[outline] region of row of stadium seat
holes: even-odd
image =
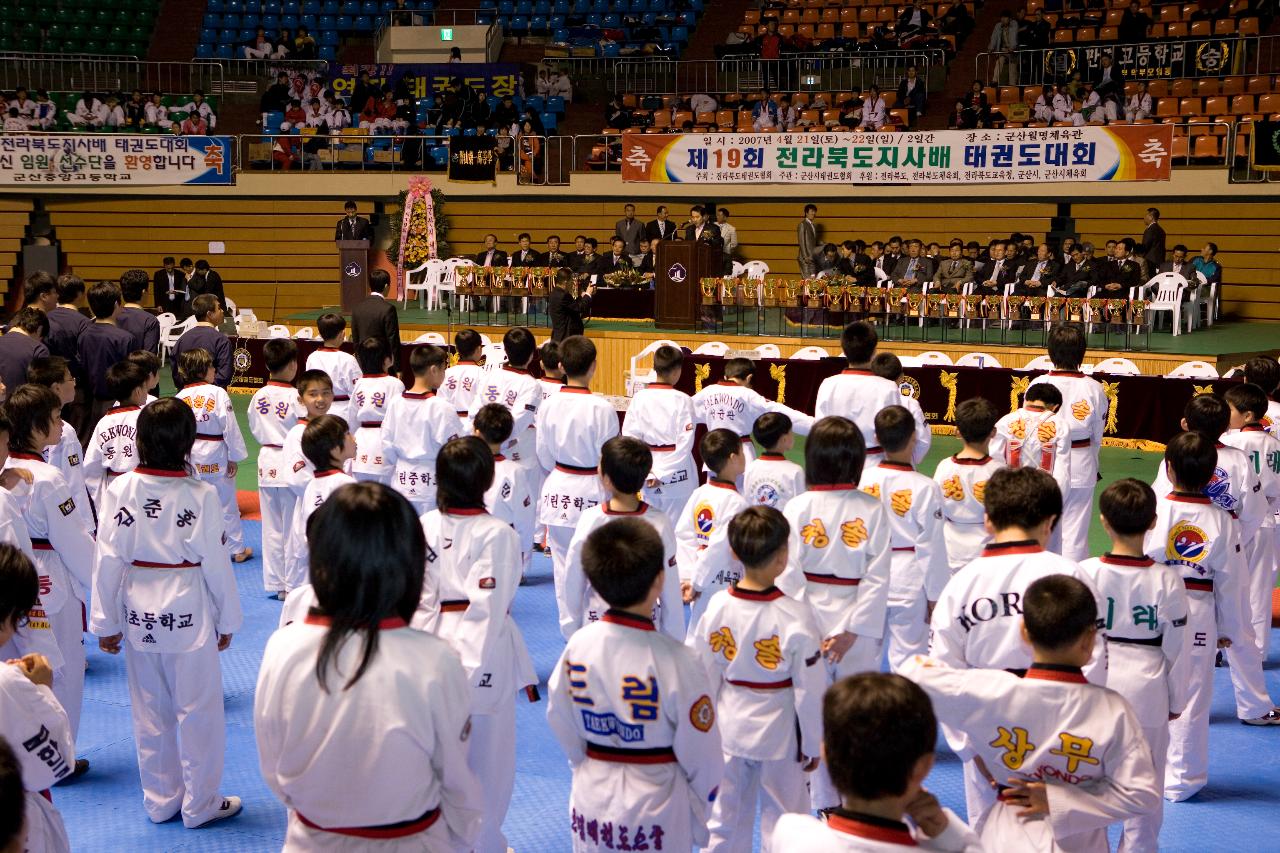
[[[14,50],[24,52],[110,54],[145,57],[158,14],[159,0],[102,0],[95,2],[72,0],[59,4],[29,0],[0,0],[0,50]]]

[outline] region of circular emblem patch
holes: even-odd
[[[754,496],[756,504],[768,506],[776,508],[779,496],[778,492],[774,485],[769,483],[763,483],[756,487]]]
[[[690,722],[699,731],[705,733],[711,729],[715,721],[715,711],[709,696],[704,695],[695,701],[690,710]]]
[[[252,355],[248,349],[242,347],[234,350],[233,355],[233,368],[236,373],[246,373],[252,367]]]
[[[1168,545],[1168,552],[1170,556],[1185,562],[1195,563],[1200,561],[1205,555],[1207,543],[1207,538],[1205,532],[1197,526],[1183,522],[1178,524],[1170,531]]]
[[[709,535],[714,528],[715,516],[713,508],[708,503],[701,503],[695,509],[695,524],[700,534]]]
[[[676,263],[671,266],[668,271],[668,276],[670,280],[676,283],[681,283],[687,278],[687,270],[682,264]]]
[[[905,375],[901,379],[899,386],[899,390],[902,396],[909,397],[919,400],[921,392],[920,383],[914,377]]]
[[[362,266],[357,262],[353,261],[348,263],[344,266],[344,274],[348,277],[358,277],[362,270]]]

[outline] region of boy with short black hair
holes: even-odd
[[[822,820],[807,814],[787,814],[779,820],[770,842],[773,853],[806,853],[841,850],[891,850],[899,847],[972,853],[982,849],[975,833],[922,786],[934,764],[937,723],[929,697],[917,684],[899,675],[868,672],[847,677],[828,688],[822,702],[823,758],[842,802]]]
[[[754,460],[754,446],[751,440],[751,429],[758,417],[766,412],[778,412],[791,418],[794,431],[807,436],[815,418],[774,401],[768,400],[750,387],[755,368],[753,362],[746,358],[731,358],[724,362],[724,380],[707,386],[692,397],[696,418],[709,429],[726,428],[738,434],[743,445],[744,463]],[[736,484],[740,490],[742,484],[740,479]]]
[[[914,394],[918,392],[918,384],[914,387],[904,382],[905,372],[901,361],[894,353],[878,352],[870,362],[870,369],[876,375],[890,380],[899,389],[900,397],[895,404],[905,407],[912,415],[915,426],[916,441],[911,463],[918,466],[927,455],[932,443],[932,432],[923,414],[923,410]],[[911,389],[912,393],[908,393],[906,389]]]
[[[600,620],[585,626],[570,639],[549,679],[548,722],[574,770],[570,801],[571,835],[575,850],[601,850],[620,839],[599,833],[628,831],[630,845],[656,847],[660,836],[664,849],[683,850],[707,845],[707,815],[723,773],[723,755],[709,679],[691,651],[655,628],[650,616],[662,592],[665,555],[661,536],[643,520],[629,518],[612,521],[590,534],[583,548],[583,568],[593,589],[610,606]]]
[[[86,395],[89,409],[85,424],[86,432],[93,427],[112,404],[105,382],[106,371],[113,365],[126,358],[135,347],[132,335],[116,325],[122,302],[119,285],[112,281],[100,281],[88,290],[88,302],[95,321],[83,330],[78,340],[79,361],[88,384]],[[175,374],[178,354],[175,350]]]
[[[749,506],[733,483],[744,471],[744,453],[740,437],[731,429],[715,429],[705,434],[699,445],[703,465],[712,471],[712,475],[690,495],[675,526],[677,566],[684,600],[692,605],[689,625],[696,625],[711,595],[739,579],[742,565],[732,556],[727,537],[727,526],[730,519]]]
[[[271,338],[263,344],[264,361],[269,371],[269,379],[251,398],[248,409],[248,420],[251,433],[260,446],[257,462],[258,491],[261,516],[263,579],[264,589],[279,596],[285,589],[287,545],[298,495],[293,488],[293,470],[283,450],[287,439],[298,420],[299,394],[293,383],[297,373],[297,345],[291,338]]]
[[[928,622],[934,605],[950,577],[943,530],[941,489],[932,479],[916,471],[912,463],[916,438],[914,418],[904,406],[889,406],[875,417],[876,438],[885,453],[878,464],[864,469],[859,484],[860,489],[881,501],[890,531],[891,561],[885,635],[889,665],[896,671],[911,656],[925,653],[928,648]]]
[[[1108,604],[1103,619],[1108,651],[1107,686],[1126,698],[1135,711],[1151,754],[1156,778],[1162,786],[1169,738],[1169,721],[1180,716],[1187,703],[1186,679],[1177,676],[1179,660],[1184,651],[1189,604],[1181,577],[1174,568],[1157,563],[1143,552],[1144,535],[1156,524],[1156,495],[1146,483],[1128,477],[1107,486],[1100,497],[1101,523],[1112,543],[1108,553],[1081,563]],[[1162,817],[1162,799],[1145,815],[1125,821],[1122,846],[1128,850],[1157,850]]]
[[[453,406],[465,429],[470,427],[470,410],[480,384],[485,373],[485,368],[480,363],[483,347],[483,341],[478,332],[469,328],[458,331],[454,337],[454,347],[457,361],[447,369],[438,394]]]
[[[684,355],[682,348],[664,345],[653,353],[653,368],[657,381],[648,385],[634,395],[624,418],[622,434],[644,441],[652,452],[654,465],[644,484],[644,498],[675,524],[689,496],[698,485],[698,472],[692,453],[696,432],[696,417],[693,400],[689,395],[675,387],[681,377]]]
[[[494,463],[494,481],[485,494],[486,508],[491,514],[510,525],[517,533],[520,541],[522,574],[527,572],[530,563],[537,509],[535,502],[537,497],[530,486],[526,468],[502,454],[502,446],[509,440],[514,420],[509,410],[499,404],[487,404],[478,411],[473,423],[474,434],[484,440],[493,455]]]
[[[794,437],[790,418],[782,413],[767,412],[756,419],[752,429],[753,439],[764,449],[760,456],[747,465],[743,478],[743,495],[750,504],[768,506],[782,511],[789,501],[805,489],[804,469],[783,455],[794,448]]]
[[[1094,488],[1098,479],[1098,461],[1109,402],[1101,383],[1079,371],[1087,349],[1085,330],[1080,324],[1058,323],[1050,329],[1047,344],[1048,355],[1054,366],[1053,370],[1034,379],[1032,385],[1047,382],[1058,387],[1063,399],[1062,410],[1065,422],[1070,426],[1070,486],[1063,494],[1062,527],[1063,555],[1077,561],[1088,557],[1088,537]]]
[[[955,573],[981,554],[983,547],[992,539],[984,524],[984,496],[987,483],[994,472],[1004,465],[990,455],[989,450],[998,416],[994,408],[985,398],[978,397],[963,401],[957,406],[956,425],[964,446],[957,454],[939,461],[933,477],[943,494],[943,529],[951,572]]]
[[[62,423],[60,441],[44,451],[45,459],[62,472],[72,493],[77,499],[77,516],[92,531],[95,526],[95,517],[88,489],[84,465],[84,450],[74,428],[65,419]],[[27,368],[27,382],[49,388],[57,394],[64,409],[76,399],[76,381],[67,359],[57,356],[48,356],[31,360]]]
[[[628,436],[617,436],[605,442],[601,449],[600,475],[607,499],[599,505],[583,510],[568,547],[564,586],[557,590],[561,631],[567,640],[585,624],[599,619],[606,610],[605,603],[589,586],[582,568],[582,548],[593,531],[616,518],[633,517],[649,523],[660,534],[664,549],[664,585],[652,618],[658,629],[681,642],[686,637],[682,597],[676,565],[675,535],[669,518],[639,498],[639,493],[652,466],[652,453],[642,441]]]
[[[874,432],[874,417],[882,408],[898,404],[902,396],[896,383],[873,372],[871,364],[878,344],[878,335],[874,325],[866,321],[857,321],[847,325],[841,333],[841,347],[847,361],[847,367],[839,374],[824,379],[818,390],[815,406],[815,418],[837,415],[850,419],[860,428],[868,456],[878,453]]]
[[[1246,563],[1251,568],[1248,587],[1254,636],[1264,661],[1268,657],[1271,635],[1272,592],[1276,585],[1276,571],[1280,556],[1280,527],[1277,523],[1277,514],[1280,510],[1280,432],[1268,432],[1263,422],[1270,404],[1268,397],[1259,386],[1247,382],[1230,388],[1223,396],[1229,411],[1229,431],[1221,436],[1220,442],[1244,453],[1259,481],[1261,495],[1267,503],[1259,532],[1244,549]]]
[[[1280,422],[1280,362],[1273,356],[1262,354],[1249,359],[1244,366],[1243,373],[1244,380],[1261,388],[1268,398],[1267,411],[1262,421],[1268,431],[1274,431],[1275,425]]]
[[[1243,561],[1237,522],[1203,493],[1220,468],[1220,451],[1204,433],[1188,431],[1172,438],[1165,449],[1165,479],[1172,485],[1167,493],[1158,497],[1155,526],[1145,535],[1144,550],[1155,562],[1177,567],[1183,577],[1189,603],[1187,632],[1192,641],[1175,676],[1186,681],[1187,703],[1181,716],[1169,724],[1168,760],[1163,781],[1165,799],[1176,803],[1187,799],[1204,787],[1208,776],[1208,729],[1216,648],[1240,646],[1230,665],[1239,719],[1249,725],[1280,725],[1280,710],[1274,707],[1262,676],[1260,656],[1252,640],[1245,586],[1248,569]]]
[[[383,458],[394,466],[390,485],[406,497],[420,514],[431,511],[436,505],[436,458],[440,450],[447,442],[464,434],[464,427],[452,406],[435,392],[443,380],[448,361],[446,351],[433,345],[425,344],[414,349],[410,357],[410,367],[415,378],[411,388],[389,403],[382,425]]]
[[[375,336],[364,339],[357,347],[356,357],[363,374],[356,382],[352,394],[352,404],[348,410],[348,424],[356,440],[357,454],[351,465],[351,474],[359,481],[375,481],[389,484],[393,468],[384,455],[382,426],[390,402],[402,395],[405,389],[400,379],[389,373],[392,363],[384,338]]]
[[[357,482],[343,470],[347,463],[355,454],[355,443],[345,420],[332,414],[324,414],[308,421],[301,435],[301,450],[315,472],[307,484],[296,506],[288,539],[290,546],[285,562],[284,585],[286,595],[299,587],[310,584],[307,524],[311,516],[333,492],[344,485]]]
[[[106,488],[115,478],[136,468],[138,461],[136,438],[136,426],[139,413],[146,403],[147,385],[150,379],[147,369],[130,358],[112,366],[108,371],[106,379],[109,390],[118,404],[109,410],[98,423],[85,450],[84,468],[86,485],[95,506],[101,506]]]
[[[326,312],[317,319],[317,329],[324,343],[307,357],[305,368],[322,370],[329,375],[334,387],[334,399],[329,413],[349,421],[348,410],[355,383],[363,374],[356,358],[352,354],[341,350],[348,324],[341,313]]]
[[[150,276],[142,269],[129,269],[122,274],[119,281],[123,304],[117,319],[117,325],[132,335],[134,350],[157,351],[160,340],[160,327],[157,317],[144,309],[140,303],[150,283]]]
[[[748,850],[760,798],[760,832],[767,849],[776,821],[786,812],[807,812],[808,802],[805,774],[819,767],[821,728],[820,701],[827,679],[818,664],[822,654],[819,630],[808,604],[784,595],[774,584],[786,567],[790,526],[778,509],[754,505],[737,514],[728,524],[728,543],[744,570],[739,582],[713,595],[702,617],[690,632],[689,641],[713,681],[713,696],[722,721],[725,775],[709,821],[710,849]]]
[[[296,391],[296,407],[301,410],[296,421],[286,434],[282,451],[282,463],[289,486],[295,496],[295,500],[300,499],[307,484],[314,475],[314,467],[302,451],[301,438],[309,421],[329,412],[332,402],[332,384],[327,374],[319,370],[307,370],[296,376],[293,384]],[[288,525],[292,525],[292,513],[288,519]],[[286,548],[293,547],[286,543]]]
[[[1015,620],[1020,642],[1031,645],[1031,664],[1022,672],[994,668],[954,669],[947,661],[918,657],[907,662],[903,673],[929,693],[950,741],[961,744],[989,774],[1000,795],[977,819],[982,842],[989,850],[1108,850],[1107,825],[1146,815],[1158,806],[1158,783],[1138,718],[1123,696],[1086,680],[1082,669],[1094,657],[1099,632],[1097,594],[1077,577],[1049,573],[1028,585],[1021,597],[1022,618]]]
[[[512,435],[504,449],[504,454],[526,468],[532,479],[539,475],[534,470],[539,464],[536,434],[533,430],[535,419],[544,397],[542,386],[528,371],[532,361],[537,357],[536,340],[528,328],[518,327],[507,330],[503,337],[503,346],[508,361],[499,369],[484,371],[470,405],[469,415],[472,420],[481,406],[491,403],[502,404],[511,411],[514,421]]]

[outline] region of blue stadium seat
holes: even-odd
[[[563,116],[566,111],[565,99],[561,96],[551,96],[547,98],[546,110],[559,116]]]
[[[574,15],[586,15],[590,10],[590,4],[589,0],[574,0],[572,8]]]
[[[196,58],[203,59],[209,59],[214,58],[215,54],[214,46],[210,43],[203,42],[198,44],[196,50]]]
[[[222,27],[229,29],[238,29],[241,25],[240,14],[228,12],[223,17]]]
[[[381,7],[378,0],[364,0],[361,6],[361,14],[367,15],[375,18],[381,15]]]
[[[515,11],[515,14],[526,17],[531,16],[534,12],[532,0],[517,0]]]
[[[298,15],[294,13],[284,13],[280,19],[280,25],[292,31],[297,29],[300,19]]]
[[[206,9],[207,12],[211,12],[220,13],[224,11],[224,5],[223,0],[209,0]]]
[[[319,33],[318,44],[330,46],[336,46],[341,43],[339,33],[335,30],[324,30]]]
[[[336,29],[336,26],[334,17],[329,15],[321,15],[317,20],[316,28],[322,31]]]
[[[570,11],[571,7],[568,0],[555,0],[552,9],[552,13],[558,15],[568,15]]]
[[[248,43],[254,40],[256,34],[254,29],[243,28],[239,31],[238,40],[241,43]]]
[[[340,13],[340,4],[338,0],[324,0],[322,10],[322,14],[329,15],[336,15]]]
[[[547,16],[551,14],[551,5],[549,0],[537,0],[534,4],[533,13],[536,15]]]
[[[600,55],[607,58],[617,58],[621,56],[621,46],[615,42],[609,42],[604,45]]]
[[[217,29],[221,27],[222,23],[222,15],[215,13],[207,13],[203,16],[202,23],[202,27],[205,28]]]
[[[499,0],[497,7],[499,15],[505,17],[509,17],[515,14],[515,6],[513,0]]]
[[[688,44],[688,29],[684,26],[676,26],[671,28],[671,36],[672,40],[682,44]]]
[[[529,25],[530,32],[534,34],[546,34],[548,31],[548,25],[547,18],[543,16],[535,15],[530,18]]]
[[[263,133],[275,133],[279,132],[280,126],[284,119],[284,113],[281,111],[271,111],[263,114]]]
[[[371,32],[374,28],[374,20],[372,16],[364,15],[360,15],[353,18],[352,23],[352,29],[357,32]]]
[[[236,30],[224,29],[219,32],[218,40],[221,44],[228,45],[235,43],[238,39],[238,33]]]
[[[341,32],[351,31],[352,27],[352,20],[351,16],[345,15],[338,15],[335,20],[335,28]]]
[[[332,45],[321,45],[317,54],[319,59],[331,62],[336,61],[336,47]]]
[[[557,119],[554,113],[544,112],[540,114],[541,122],[549,135],[555,131],[557,124]]]
[[[602,22],[602,26],[606,28],[620,28],[622,24],[620,15],[616,13],[611,13],[603,16]]]
[[[261,7],[262,14],[280,14],[282,10],[282,3],[278,0],[263,0]]]
[[[489,9],[496,10],[497,4],[496,0],[481,0],[479,7],[480,9],[491,10]]]
[[[528,97],[526,104],[536,112],[542,112],[546,107],[545,97],[538,95]]]
[[[315,14],[304,14],[300,16],[299,21],[300,25],[305,26],[311,31],[313,35],[319,30],[318,23],[319,16]]]
[[[553,42],[560,43],[564,43],[568,41],[569,35],[569,31],[564,28],[557,28],[553,30],[551,38]]]
[[[297,0],[286,0],[282,4],[282,13],[287,14],[300,14],[303,5]]]
[[[199,43],[204,44],[213,45],[217,43],[218,39],[218,35],[216,30],[211,28],[206,28],[201,30]]]
[[[567,26],[566,20],[567,16],[565,15],[551,15],[548,19],[548,27],[553,30],[565,27]]]
[[[481,9],[483,10],[477,10],[476,17],[477,24],[487,26],[494,23],[495,19],[495,15],[493,10]]]
[[[225,11],[239,14],[245,9],[245,3],[241,0],[225,0]]]
[[[355,16],[361,14],[361,3],[357,0],[343,0],[341,7],[341,14],[351,16]]]
[[[476,129],[474,127],[470,127],[462,130],[462,136],[466,136],[473,137],[477,135]]]
[[[513,16],[508,20],[507,27],[509,31],[517,35],[522,35],[528,32],[528,19],[522,16]]]
[[[281,25],[281,15],[274,13],[262,15],[261,25],[268,31],[269,36],[278,35],[277,31]]]
[[[260,16],[256,13],[245,13],[241,19],[241,27],[247,29],[254,29],[261,25],[260,20]]]
[[[435,166],[442,169],[448,166],[449,150],[447,146],[434,146],[430,148],[430,156],[432,161]]]
[[[303,14],[313,15],[317,15],[321,14],[322,8],[321,3],[317,0],[305,0],[302,8]]]
[[[217,48],[216,55],[217,59],[232,59],[237,58],[235,52],[233,45],[229,43],[223,43]]]
[[[692,11],[680,12],[679,18],[680,24],[691,28],[696,26],[697,22],[697,13]]]

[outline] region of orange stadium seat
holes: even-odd
[[[817,25],[816,32],[817,41],[822,42],[834,39],[835,35],[835,26],[833,23],[825,22]]]
[[[1161,7],[1158,20],[1163,23],[1168,23],[1177,22],[1182,19],[1181,10],[1176,6],[1169,5]]]
[[[1120,9],[1110,9],[1107,13],[1105,23],[1108,26],[1118,26],[1122,21],[1124,12]]]
[[[1149,83],[1148,92],[1154,98],[1166,97],[1169,93],[1168,81],[1164,80],[1154,80]]]
[[[1203,114],[1210,116],[1219,116],[1228,114],[1229,102],[1227,98],[1219,96],[1204,98],[1203,105]],[[1252,106],[1252,100],[1249,105]]]
[[[1223,18],[1215,21],[1213,27],[1213,35],[1235,35],[1237,27],[1236,22],[1233,18]]]
[[[1165,37],[1172,39],[1175,38],[1186,38],[1188,35],[1188,27],[1186,23],[1169,23],[1166,28]]]
[[[1097,41],[1097,28],[1090,26],[1076,28],[1075,37],[1076,41],[1085,42]]]
[[[1240,76],[1230,76],[1223,78],[1220,82],[1220,94],[1231,96],[1244,93],[1244,78]]]
[[[1179,103],[1178,113],[1184,116],[1198,115],[1204,113],[1203,99],[1192,97],[1190,98],[1180,98]]]
[[[841,24],[841,28],[840,33],[842,38],[849,39],[857,39],[859,36],[859,26],[857,23],[847,22]]]
[[[1237,95],[1231,98],[1230,105],[1230,113],[1237,116],[1251,114],[1255,111],[1255,99],[1253,95]]]
[[[1257,107],[1258,112],[1269,114],[1280,113],[1280,93],[1270,93],[1259,96]]]
[[[744,14],[743,23],[750,25],[758,25],[761,21],[761,15],[760,10],[756,9],[746,10]]]
[[[1214,96],[1220,94],[1220,82],[1214,78],[1201,79],[1197,82],[1195,94],[1202,97]]]
[[[1211,159],[1218,160],[1222,157],[1220,138],[1217,136],[1209,135],[1195,137],[1193,151],[1193,155],[1195,159]]]
[[[1237,34],[1244,36],[1254,36],[1259,35],[1260,31],[1259,18],[1252,16],[1239,18],[1237,29]]]
[[[1194,94],[1193,89],[1195,84],[1192,80],[1186,79],[1173,80],[1170,89],[1170,95],[1174,97],[1181,98],[1190,97]]]
[[[799,22],[800,18],[800,14],[798,10],[794,9],[785,9],[781,17],[781,22],[795,24]]]
[[[821,13],[820,20],[825,23],[830,23],[834,24],[839,22],[841,13],[840,10],[833,8],[824,8]]]
[[[817,24],[820,20],[820,14],[818,9],[813,8],[803,10],[801,17],[801,24]]]
[[[1196,21],[1190,23],[1189,35],[1193,38],[1201,38],[1211,36],[1213,27],[1210,21]]]
[[[1156,111],[1155,115],[1161,117],[1174,116],[1178,116],[1178,99],[1171,97],[1162,97],[1157,99],[1156,104]]]
[[[1054,31],[1053,41],[1056,43],[1070,43],[1074,41],[1074,33],[1071,29],[1061,28]]]

